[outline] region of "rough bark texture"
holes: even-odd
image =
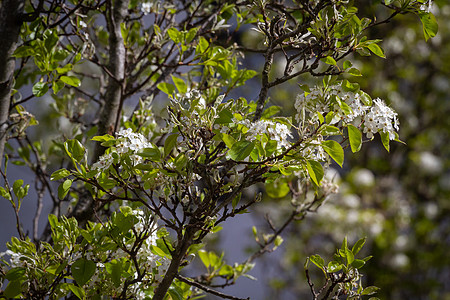
[[[115,132],[118,126],[117,122],[121,109],[122,104],[123,88],[125,72],[125,68],[126,52],[120,26],[126,16],[129,0],[111,0],[106,3],[108,3],[107,16],[106,15],[107,26],[109,33],[109,59],[108,70],[110,74],[105,95],[105,102],[100,117],[97,135],[111,134]],[[103,152],[105,150],[99,145],[94,156],[95,161]]]
[[[174,279],[178,274],[179,268],[186,254],[189,247],[192,243],[193,238],[196,230],[192,227],[186,228],[186,230],[182,240],[176,247],[174,255],[172,257],[171,263],[162,281],[156,289],[152,300],[163,300],[172,283]]]
[[[109,62],[107,67],[109,74],[108,84],[105,95],[104,104],[100,116],[97,135],[112,134],[116,131],[123,102],[123,98],[126,52],[120,26],[127,14],[129,0],[108,0],[107,5],[106,20],[109,33]],[[82,198],[81,197],[71,215],[76,218],[81,226],[85,225],[87,221],[91,219],[94,213],[94,202],[90,195]],[[97,143],[93,159],[94,162],[103,154],[104,148]]]
[[[20,19],[24,6],[24,0],[4,0],[1,2],[0,15],[0,39],[1,43],[0,48],[0,169],[3,164],[4,147],[6,142],[6,133],[8,126],[9,111],[11,96],[11,90],[13,87],[13,81],[15,65],[15,60],[12,55],[16,49],[21,26],[22,23]]]

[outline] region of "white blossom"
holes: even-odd
[[[141,7],[141,11],[146,15],[151,13],[152,3],[147,2],[143,2],[145,3],[142,3]]]
[[[392,109],[385,104],[381,99],[378,98],[373,101],[374,105],[370,109],[368,113],[364,117],[364,132],[368,138],[372,138],[375,133],[380,132],[388,133],[390,141],[396,138],[395,130],[398,130],[399,123],[397,117],[397,113]]]
[[[106,170],[110,167],[113,162],[113,158],[111,153],[109,153],[101,156],[97,162],[92,165],[93,169],[101,170],[102,171]]]

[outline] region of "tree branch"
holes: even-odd
[[[7,124],[9,116],[11,99],[11,92],[14,80],[15,59],[12,55],[16,49],[22,23],[20,19],[24,8],[24,0],[3,0],[1,4],[0,13],[0,39],[1,43],[0,50],[0,169],[3,161],[4,148],[6,141],[8,124]]]

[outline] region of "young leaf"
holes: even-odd
[[[142,157],[147,158],[153,161],[160,161],[161,159],[161,154],[158,148],[141,148],[136,154]]]
[[[341,167],[343,166],[344,158],[344,152],[340,144],[333,140],[325,140],[327,141],[323,141],[322,146],[323,148],[337,164]]]
[[[307,163],[307,170],[309,174],[312,181],[318,186],[320,185],[320,182],[323,177],[324,173],[323,167],[322,166],[319,162],[312,160],[308,160]]]
[[[182,38],[182,36],[181,32],[176,29],[177,28],[172,27],[170,28],[169,28],[167,32],[169,36],[170,39],[176,43],[180,43]]]
[[[70,171],[69,171],[65,169],[61,169],[56,171],[51,174],[50,180],[54,181],[57,180],[67,177],[71,174]]]
[[[168,95],[172,95],[174,93],[175,89],[174,85],[164,82],[162,82],[157,85],[157,88]]]
[[[328,56],[324,58],[319,59],[323,62],[327,64],[336,66],[337,64],[336,60],[332,57],[330,56]]]
[[[199,250],[198,253],[199,256],[206,268],[208,268],[210,266],[210,262],[208,253],[207,252],[203,250]]]
[[[177,141],[178,135],[179,134],[170,134],[166,139],[164,143],[164,154],[165,156],[169,155],[172,150],[175,146]]]
[[[82,258],[80,258],[72,264],[71,268],[72,274],[73,277],[80,287],[81,286],[82,286],[89,281],[94,274],[96,270],[96,264],[92,261]]]
[[[379,45],[375,43],[372,43],[368,45],[367,48],[376,55],[380,57],[385,58],[385,55],[383,50]]]
[[[359,239],[354,245],[352,248],[352,253],[355,255],[361,250],[366,241],[366,237]]]
[[[63,200],[66,196],[69,191],[72,184],[72,180],[68,179],[59,185],[58,190],[58,196],[60,200]]]
[[[390,144],[389,146],[390,141],[389,137],[389,133],[386,133],[381,131],[380,134],[381,140],[383,145],[387,151],[388,153],[390,150]]]
[[[332,273],[340,271],[342,269],[343,265],[336,261],[330,261],[328,264],[327,268],[327,272],[330,273]]]
[[[187,86],[183,79],[173,76],[172,75],[172,79],[178,91],[183,94],[187,92]]]
[[[352,152],[354,153],[359,151],[361,149],[362,141],[362,135],[359,129],[356,127],[350,124],[347,126],[348,130],[349,140]]]
[[[73,284],[68,284],[69,289],[73,292],[72,293],[80,299],[85,299],[85,290],[80,287],[76,286]]]
[[[364,260],[356,259],[352,262],[352,264],[351,265],[357,269],[358,269],[362,268],[365,264],[365,261]]]
[[[286,181],[281,179],[279,179],[265,184],[266,192],[269,197],[276,199],[285,197],[290,191],[289,185],[288,185]]]
[[[79,87],[81,84],[81,80],[74,76],[61,76],[59,79],[63,82],[67,84],[75,87]]]
[[[378,287],[374,286],[368,286],[370,287],[366,287],[361,294],[362,295],[371,295],[376,293],[379,289]]]
[[[311,262],[312,262],[318,267],[323,270],[324,270],[324,266],[325,262],[323,258],[319,255],[313,255],[309,258]]]
[[[359,70],[355,68],[352,68],[348,70],[347,73],[354,76],[362,76],[362,74]]]
[[[32,92],[36,97],[41,97],[44,95],[45,95],[49,88],[48,87],[47,83],[43,82],[37,82],[37,83],[33,85]]]
[[[432,13],[421,12],[420,14],[419,12],[419,17],[422,23],[425,40],[428,41],[428,39],[433,37],[437,35],[438,29],[438,24],[435,17]]]
[[[252,151],[256,143],[245,140],[241,140],[233,145],[230,150],[229,154],[232,159],[236,161],[241,161],[248,157]]]

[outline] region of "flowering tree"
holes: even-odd
[[[214,289],[232,284],[251,269],[256,258],[275,249],[283,242],[281,233],[293,220],[302,220],[308,212],[316,211],[336,186],[325,175],[330,163],[343,164],[345,147],[356,153],[364,143],[379,134],[387,151],[391,140],[399,141],[397,114],[380,99],[373,99],[350,79],[363,74],[350,62],[354,54],[384,56],[378,40],[367,39],[365,33],[369,28],[382,25],[401,13],[415,13],[422,23],[425,40],[437,33],[436,19],[429,11],[430,1],[421,0],[385,1],[381,3],[388,15],[382,20],[365,18],[349,1],[295,1],[289,4],[277,1],[135,1],[131,0],[29,1],[2,0],[0,36],[4,38],[1,75],[0,158],[6,153],[1,172],[4,182],[0,195],[9,201],[15,213],[18,237],[12,238],[1,267],[2,280],[9,280],[1,295],[8,298],[85,298],[192,299],[205,293],[231,299],[240,299]],[[269,197],[278,198],[291,195],[291,215],[277,228],[268,220],[273,232],[261,234],[253,229],[259,249],[244,262],[228,265],[222,255],[204,250],[207,239],[221,229],[221,223],[245,212],[264,197],[258,193],[250,198],[241,196],[245,190],[256,185],[261,186]],[[370,257],[355,259],[366,239],[360,239],[351,248],[345,240],[332,261],[326,263],[318,254],[307,258],[308,283],[315,300],[347,295],[351,299],[373,294],[375,287],[363,288],[359,271]],[[19,211],[29,189],[23,180],[8,181],[7,167],[10,162],[28,167],[35,175],[38,206],[32,235],[28,236],[22,228]],[[41,97],[51,98],[47,117],[59,118],[55,139],[45,142],[32,136],[30,127],[46,120],[33,116],[36,106],[31,103]],[[269,105],[269,91],[288,81],[298,81],[300,86],[293,116],[280,116],[281,108]],[[181,270],[197,257],[204,264],[207,273],[187,278]],[[308,272],[309,261],[324,272],[325,284],[317,291]],[[45,196],[51,199],[53,207],[42,235],[38,227]],[[262,70],[245,69],[244,54],[262,54]],[[260,80],[258,98],[248,100],[241,96],[258,74]],[[259,41],[257,45],[242,44],[238,35],[255,30]],[[307,76],[321,80],[306,85]],[[283,61],[281,71],[274,70],[278,60]],[[55,190],[51,181],[60,182]]]

